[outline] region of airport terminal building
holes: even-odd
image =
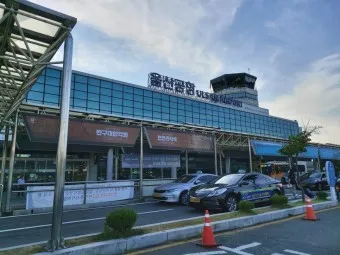
[[[269,114],[269,110],[259,107],[258,93],[255,87],[256,77],[246,73],[226,74],[212,80],[210,85],[213,91],[209,93],[197,89],[195,84],[151,72],[146,79],[148,83],[146,87],[84,73],[73,71],[71,93],[68,155],[66,175],[66,181],[85,181],[139,179],[139,161],[141,129],[143,134],[143,179],[175,178],[186,173],[201,172],[222,174],[235,172],[241,169],[248,171],[260,171],[261,161],[277,159],[288,160],[278,155],[278,149],[289,136],[299,133],[298,121],[280,118]],[[20,107],[20,126],[17,141],[18,147],[14,170],[14,176],[23,175],[27,182],[53,182],[56,165],[56,153],[59,130],[59,121],[58,117],[61,95],[61,79],[62,69],[54,66],[47,66],[27,94]],[[305,159],[320,159],[318,145],[308,149]],[[328,154],[335,160],[340,149],[328,148]]]

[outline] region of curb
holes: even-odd
[[[74,247],[60,250],[53,252],[46,252],[35,254],[38,255],[55,255],[59,254],[66,255],[88,255],[93,254],[108,255],[121,254],[125,252],[163,244],[167,242],[179,241],[185,239],[189,239],[200,235],[202,232],[203,223],[198,225],[174,229],[132,237],[125,239],[119,239],[93,243]],[[300,206],[298,207],[292,208],[250,216],[246,216],[227,220],[218,221],[212,223],[215,232],[219,232],[224,231],[247,227],[258,224],[264,223],[297,215],[303,214],[305,210],[305,206]],[[336,206],[338,202],[328,201],[312,205],[315,210],[320,210]]]

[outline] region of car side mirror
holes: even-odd
[[[196,180],[194,183],[196,185],[201,184],[203,183],[199,180]]]

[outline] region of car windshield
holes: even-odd
[[[173,182],[177,183],[187,183],[191,181],[195,176],[193,175],[185,175],[180,177],[175,181]]]
[[[245,175],[241,174],[229,174],[231,175],[226,175],[216,179],[211,183],[218,184],[225,184],[234,185]]]
[[[309,178],[320,178],[321,177],[321,173],[315,173],[311,174]]]

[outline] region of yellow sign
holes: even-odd
[[[199,198],[191,197],[190,198],[190,202],[195,203],[200,203],[200,199]]]
[[[153,193],[153,197],[158,198],[162,197],[161,196],[161,194],[157,193]]]

